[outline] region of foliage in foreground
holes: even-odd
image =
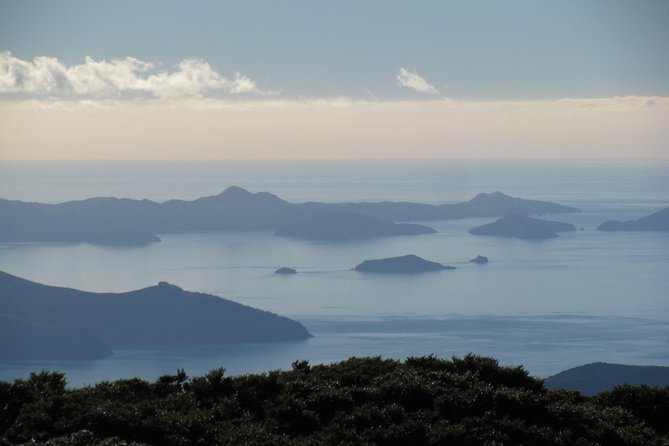
[[[103,382],[91,387],[68,389],[64,374],[57,372],[42,372],[12,383],[0,382],[0,445],[25,443],[49,445],[212,445],[477,445],[669,445],[669,388],[658,389],[624,386],[590,398],[568,391],[548,391],[540,380],[531,377],[520,367],[500,367],[494,359],[470,355],[445,361],[434,357],[407,358],[404,362],[378,358],[354,358],[330,365],[311,366],[305,361],[295,362],[291,371],[232,377],[226,377],[222,368],[200,377],[188,378],[183,371],[163,377],[152,383],[137,379]]]

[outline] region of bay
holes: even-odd
[[[99,361],[14,361],[0,363],[0,379],[13,379],[43,368],[65,370],[72,386],[134,375],[152,379],[182,367],[192,375],[220,366],[235,374],[290,367],[292,361],[330,362],[354,355],[379,355],[398,358],[431,353],[446,357],[471,352],[496,356],[503,364],[523,364],[533,375],[546,376],[575,365],[596,361],[669,365],[669,233],[605,233],[594,230],[603,220],[638,218],[669,204],[669,165],[649,162],[440,161],[152,162],[0,162],[0,197],[32,201],[55,202],[97,196],[148,198],[160,201],[216,194],[232,184],[254,191],[268,190],[290,201],[373,201],[384,200],[441,203],[464,201],[481,192],[499,191],[520,197],[553,201],[581,208],[583,213],[545,216],[574,224],[582,230],[545,241],[528,241],[468,235],[468,229],[493,219],[424,222],[438,230],[436,234],[378,239],[338,244],[283,239],[268,233],[242,233],[162,234],[162,242],[142,247],[120,248],[78,244],[0,244],[0,270],[39,282],[94,291],[124,291],[148,286],[164,280],[190,290],[210,293],[294,318],[306,324],[315,337],[304,342],[237,345],[147,347],[137,350],[117,350],[113,356]],[[457,270],[406,277],[364,275],[350,269],[363,260],[411,253],[453,266]],[[299,274],[287,278],[272,273],[280,266],[297,267]],[[488,266],[469,263],[478,253],[492,259]]]

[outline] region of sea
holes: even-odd
[[[400,359],[431,354],[445,359],[470,353],[494,357],[503,365],[521,365],[533,376],[546,377],[572,367],[597,361],[643,365],[669,365],[669,232],[599,232],[596,225],[608,219],[636,219],[669,206],[669,163],[660,161],[484,161],[457,160],[283,161],[8,161],[0,162],[0,198],[49,203],[103,196],[110,196],[161,201],[215,195],[235,184],[252,192],[267,191],[291,202],[409,201],[435,204],[465,202],[479,193],[499,191],[517,197],[550,201],[579,208],[581,213],[542,216],[576,225],[578,230],[550,240],[532,241],[470,235],[468,229],[495,220],[489,217],[423,223],[437,230],[435,234],[363,240],[343,243],[292,240],[274,236],[271,232],[159,234],[161,242],[139,247],[110,247],[79,243],[0,243],[0,270],[40,283],[101,292],[124,292],[166,281],[191,291],[209,293],[296,319],[307,327],[314,337],[304,341],[244,344],[145,346],[134,349],[116,349],[112,356],[96,361],[0,361],[0,380],[13,380],[41,370],[63,370],[71,386],[88,386],[104,380],[137,377],[152,380],[183,368],[191,377],[222,366],[230,376],[289,368],[296,359],[326,364],[358,355]],[[352,270],[362,260],[413,254],[457,268],[451,271],[404,276],[362,274]],[[273,274],[281,265],[296,268],[300,273],[290,276]],[[479,254],[491,260],[486,266],[468,262]]]

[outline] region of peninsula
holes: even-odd
[[[296,321],[212,295],[185,291],[177,286],[163,282],[147,288],[123,293],[94,293],[39,284],[0,271],[0,359],[37,358],[91,359],[108,356],[115,347],[131,348],[138,345],[181,343],[226,343],[288,341],[305,339],[311,337],[306,328]]]

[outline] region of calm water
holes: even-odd
[[[166,280],[186,289],[211,293],[294,318],[304,323],[316,337],[303,342],[228,346],[179,346],[118,351],[105,360],[77,362],[14,361],[0,364],[0,379],[13,379],[43,368],[64,370],[74,385],[137,375],[151,379],[182,367],[194,375],[222,365],[234,374],[289,367],[296,358],[325,363],[355,355],[405,356],[434,353],[446,357],[472,352],[495,356],[504,364],[523,364],[534,375],[546,376],[569,367],[595,361],[669,365],[669,233],[600,233],[593,229],[604,220],[638,218],[669,205],[669,165],[660,163],[470,162],[276,162],[0,163],[0,197],[50,203],[101,195],[161,200],[217,194],[227,186],[238,185],[254,191],[268,190],[290,201],[333,201],[402,200],[433,203],[465,201],[480,192],[500,191],[527,198],[550,200],[582,208],[582,214],[551,216],[584,229],[553,240],[536,242],[471,236],[466,230],[493,219],[473,219],[425,223],[437,229],[437,234],[338,244],[281,239],[269,233],[161,235],[163,242],[136,248],[101,247],[85,244],[0,244],[0,269],[39,282],[94,291],[127,291]],[[454,270],[411,277],[377,277],[350,271],[361,260],[409,253],[458,267]],[[272,274],[279,266],[295,266],[301,273],[287,278]],[[483,267],[467,261],[481,253],[492,260]]]

